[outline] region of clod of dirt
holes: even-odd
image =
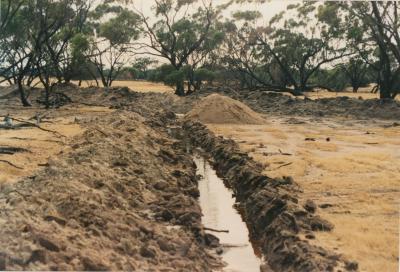
[[[202,99],[186,116],[186,118],[200,121],[204,123],[245,124],[264,124],[264,119],[260,115],[252,110],[247,106],[239,101],[233,99],[228,97],[217,94],[212,94]]]
[[[24,152],[31,152],[28,150],[23,148],[15,147],[11,147],[7,146],[3,147],[0,146],[0,154],[14,155],[15,153]]]
[[[315,213],[316,209],[317,209],[317,205],[311,200],[307,200],[304,206],[304,207],[308,212]]]

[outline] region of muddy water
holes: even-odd
[[[222,257],[227,264],[223,271],[235,272],[244,271],[249,272],[256,271],[260,271],[261,260],[257,255],[252,245],[249,241],[249,233],[246,225],[238,211],[234,207],[235,202],[230,190],[226,188],[223,182],[205,159],[201,157],[195,157],[195,162],[198,168],[197,173],[203,177],[199,180],[200,200],[200,205],[203,213],[202,222],[205,227],[220,230],[228,230],[228,233],[213,232],[213,234],[219,238],[224,251]]]

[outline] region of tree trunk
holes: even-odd
[[[18,83],[18,89],[20,94],[20,98],[23,106],[26,107],[30,107],[31,105],[27,99],[25,93],[22,83],[22,79],[18,79],[17,85]]]
[[[179,96],[185,96],[184,83],[183,81],[180,81],[176,83],[176,87],[175,94]]]
[[[353,84],[353,93],[357,93],[359,88],[359,86],[354,86]]]
[[[294,89],[292,94],[296,96],[298,96],[303,95],[303,94],[307,89],[307,87],[305,82],[300,82],[300,86],[299,87],[296,83],[294,86]]]
[[[382,84],[380,87],[380,99],[392,99],[392,96],[390,90],[386,84]]]
[[[49,87],[47,84],[45,87],[45,103],[46,109],[49,109],[50,107],[50,100],[49,102],[50,92]]]
[[[381,52],[380,62],[383,64],[380,73],[380,81],[379,85],[380,89],[380,98],[383,99],[390,99],[392,98],[391,91],[392,86],[391,85],[391,72],[389,59],[385,52]]]

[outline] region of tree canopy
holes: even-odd
[[[1,0],[0,35],[0,80],[19,85],[22,103],[29,106],[24,90],[39,80],[49,94],[55,83],[90,79],[108,88],[124,71],[130,71],[134,78],[156,80],[175,87],[176,95],[186,95],[201,90],[204,83],[210,84],[217,82],[255,90],[260,88],[299,95],[318,86],[337,92],[351,86],[355,93],[362,86],[374,83],[382,98],[394,98],[400,90],[400,53],[399,16],[400,6],[396,1],[373,2],[308,2],[288,4],[286,10],[270,18],[264,18],[261,12],[254,9],[226,12],[234,4],[256,2],[260,5],[268,5],[268,1],[226,1],[214,7],[212,1],[188,0],[154,0],[149,12],[139,11],[134,1],[30,0]]]

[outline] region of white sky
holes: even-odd
[[[265,21],[269,21],[273,16],[282,11],[286,9],[287,5],[302,2],[295,0],[270,0],[265,3],[261,4],[251,4],[247,3],[243,4],[235,4],[230,7],[224,14],[224,15],[228,16],[232,13],[239,10],[256,10],[260,11],[263,15]],[[151,6],[153,6],[154,2],[153,0],[134,0],[135,7],[147,14],[151,15],[150,10]],[[212,0],[213,5],[216,6],[228,2],[225,0]]]

